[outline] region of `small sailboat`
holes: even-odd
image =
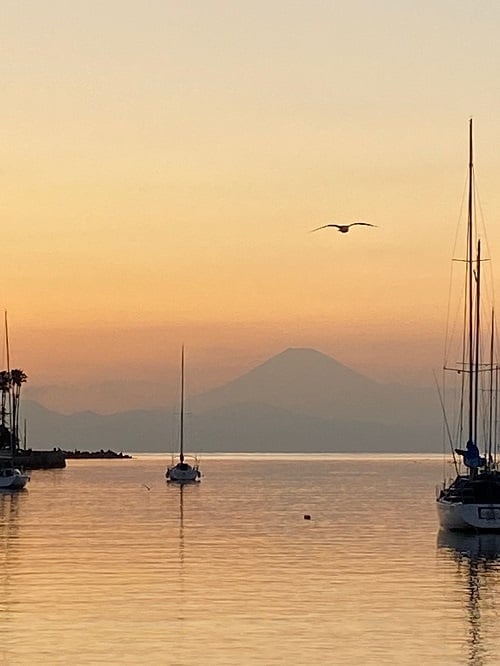
[[[10,464],[11,465],[0,468],[0,491],[5,490],[22,490],[30,479],[30,477],[19,469]]]
[[[165,474],[167,483],[172,483],[183,484],[199,482],[201,478],[201,474],[198,461],[196,457],[193,458],[192,464],[186,461],[186,456],[184,453],[184,400],[185,378],[185,361],[184,346],[182,346],[181,361],[181,386],[180,409],[180,435],[179,433],[180,447],[178,462],[175,462],[174,457],[170,466],[168,466]]]
[[[498,394],[498,365],[495,361],[495,342],[494,309],[491,310],[491,324],[486,322],[483,292],[487,291],[482,273],[484,259],[476,219],[473,155],[472,120],[469,120],[469,135],[468,200],[466,258],[461,261],[465,268],[465,298],[462,302],[463,326],[460,334],[461,344],[461,360],[457,365],[455,357],[449,366],[445,358],[444,370],[453,372],[458,381],[455,392],[458,405],[455,410],[457,417],[451,426],[447,418],[443,397],[441,398],[447,435],[449,440],[455,471],[455,479],[444,483],[437,496],[437,509],[441,527],[447,530],[466,531],[491,531],[500,530],[500,474],[498,470],[496,434]]]

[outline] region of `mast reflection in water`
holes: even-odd
[[[488,648],[488,640],[496,635],[497,627],[494,621],[497,614],[496,588],[500,577],[500,534],[466,534],[441,530],[438,535],[438,548],[450,555],[457,564],[457,575],[460,581],[460,588],[464,594],[464,606],[467,612],[469,627],[468,635],[469,653],[468,664],[476,666],[486,666],[497,662],[498,655],[493,654]]]

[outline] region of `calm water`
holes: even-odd
[[[269,665],[347,664],[351,665],[414,664],[492,665],[500,663],[499,607],[500,541],[494,536],[445,539],[438,535],[433,489],[442,477],[441,458],[338,456],[322,457],[203,457],[204,481],[196,487],[167,487],[163,480],[166,459],[145,456],[128,461],[70,461],[66,470],[33,472],[28,492],[0,495],[0,660],[2,664],[64,664]]]

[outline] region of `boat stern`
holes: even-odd
[[[496,504],[480,504],[472,503],[450,502],[439,498],[436,503],[440,525],[443,529],[465,531],[500,531],[500,503]]]

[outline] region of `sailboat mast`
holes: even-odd
[[[7,309],[4,313],[5,346],[7,367],[7,380],[9,383],[9,389],[8,393],[9,401],[9,420],[10,442],[12,464],[14,464],[15,446],[13,416],[13,403],[11,379],[10,364],[10,347],[8,327],[8,322]]]
[[[495,370],[494,407],[494,421],[493,425],[494,439],[494,455],[493,462],[496,469],[497,458],[498,444],[498,402],[499,380],[499,366],[495,365]]]
[[[468,199],[467,246],[468,310],[468,347],[469,357],[468,361],[469,371],[469,391],[468,400],[469,404],[468,415],[469,420],[468,425],[468,441],[474,441],[474,371],[474,336],[473,313],[473,242],[474,238],[473,219],[473,146],[472,119],[469,119],[469,140]]]
[[[478,412],[479,404],[479,378],[480,356],[480,298],[481,246],[480,240],[478,240],[477,253],[476,282],[476,299],[475,322],[475,333],[474,372],[470,374],[474,376],[474,441],[477,445]]]
[[[184,463],[184,380],[184,346],[183,344],[181,355],[181,392],[180,415],[180,461]]]
[[[490,375],[489,398],[489,424],[488,447],[487,465],[489,469],[490,467],[492,460],[493,424],[493,407],[494,393],[493,395],[494,388],[493,384],[494,374],[494,342],[495,328],[494,309],[492,309],[491,335],[490,338]]]

